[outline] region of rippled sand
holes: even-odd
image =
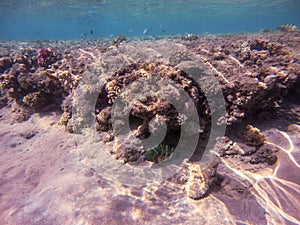
[[[222,163],[218,171],[227,177],[223,183],[223,187],[219,190],[215,190],[206,197],[200,200],[193,200],[187,197],[183,190],[170,183],[162,188],[158,185],[151,184],[141,187],[128,187],[122,184],[107,180],[90,167],[87,161],[80,153],[73,134],[68,134],[58,123],[60,115],[56,113],[34,114],[28,121],[21,123],[9,124],[11,114],[5,109],[1,109],[1,142],[0,171],[1,175],[0,184],[0,204],[1,224],[168,224],[299,224],[300,194],[300,124],[290,124],[285,130],[278,125],[263,131],[269,142],[279,148],[277,163],[271,167],[253,172],[241,169],[232,164],[229,159],[222,159]]]

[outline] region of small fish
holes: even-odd
[[[94,33],[92,29],[90,31],[91,36],[92,35],[94,34]]]
[[[163,27],[163,25],[158,26],[160,27],[162,32],[165,33],[166,31]]]
[[[298,31],[298,27],[297,29],[296,25],[292,24],[283,24],[285,25],[280,25],[282,26],[277,27],[277,29],[283,32],[293,32]]]
[[[152,27],[144,29],[143,34],[144,35],[145,35],[150,31],[152,30]]]
[[[124,36],[119,36],[117,37],[112,41],[111,45],[114,46],[118,47],[119,45],[120,44],[125,41],[126,41],[126,37]]]
[[[158,163],[160,163],[166,159],[171,155],[174,150],[175,149],[169,146],[170,145],[161,144],[160,145],[156,147],[146,151],[142,156],[142,161],[148,161]]]
[[[84,41],[86,38],[86,33],[82,33],[81,36],[81,37]]]
[[[177,122],[178,122],[180,126],[184,124],[187,120],[188,118],[185,114],[179,113],[178,117],[177,118]]]

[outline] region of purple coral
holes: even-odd
[[[56,54],[53,52],[51,48],[42,48],[38,50],[38,55],[37,57],[38,61],[38,65],[42,67],[43,67],[47,68],[46,67],[51,64],[57,60]]]

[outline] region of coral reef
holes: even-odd
[[[246,128],[246,130],[244,134],[244,142],[245,144],[250,146],[259,147],[263,145],[266,140],[265,136],[261,133],[259,129],[254,127],[250,125],[247,125]]]
[[[255,167],[250,166],[253,164],[259,166],[259,164],[273,165],[277,160],[276,152],[278,152],[278,148],[274,146],[269,144],[265,136],[261,133],[259,129],[251,125],[247,125],[244,132],[243,139],[238,141],[233,141],[227,136],[220,138],[217,143],[215,147],[215,151],[218,155],[226,160],[230,160],[233,164],[240,165],[240,167],[244,168],[251,170]],[[239,132],[234,130],[232,132],[234,133]]]
[[[58,109],[60,108],[64,98],[73,92],[81,78],[82,74],[86,71],[90,62],[95,60],[94,56],[88,52],[81,49],[72,43],[46,42],[42,43],[38,42],[21,43],[9,42],[1,48],[0,67],[1,91],[0,102],[2,107],[6,105],[11,105],[15,100],[20,107],[27,107],[33,109],[33,111],[42,111],[50,109]],[[99,47],[96,51],[103,52],[103,47],[99,43]],[[48,45],[48,48],[40,48],[41,45]],[[31,110],[24,110],[29,114]],[[23,117],[28,119],[28,116]]]
[[[0,73],[2,73],[7,69],[12,66],[13,63],[11,59],[12,58],[6,57],[2,58],[0,58]]]
[[[263,110],[272,108],[280,103],[280,99],[287,93],[287,89],[292,86],[298,78],[300,69],[299,63],[300,57],[297,51],[297,42],[294,33],[286,33],[285,39],[276,34],[253,35],[217,36],[199,36],[191,41],[182,41],[188,50],[194,52],[207,64],[208,68],[220,78],[227,107],[227,125],[232,124]],[[22,104],[23,97],[32,92],[46,91],[32,88],[25,82],[20,85],[18,76],[40,76],[48,75],[47,81],[58,78],[59,84],[54,80],[55,85],[64,89],[60,102],[77,87],[83,73],[87,70],[90,63],[95,61],[98,54],[109,50],[110,43],[97,43],[97,47],[89,47],[95,44],[87,42],[85,47],[80,43],[81,48],[71,43],[67,44],[53,43],[49,42],[24,45],[16,52],[15,43],[11,43],[10,47],[2,49],[0,64],[2,91],[2,105],[7,104],[12,97]],[[174,66],[184,61],[192,59],[189,51],[173,49],[170,55],[170,63]],[[115,38],[112,44],[117,45],[126,39],[122,36]],[[48,45],[48,48],[41,48],[40,45]],[[114,91],[110,90],[111,94],[113,99]]]
[[[39,66],[47,68],[48,66],[57,61],[58,57],[58,55],[50,48],[42,48],[38,50],[37,61],[38,59],[38,64]]]
[[[87,40],[71,41],[0,42],[0,80],[1,162],[1,197],[0,224],[68,224],[79,220],[87,223],[140,224],[181,223],[198,224],[201,217],[206,224],[232,223],[267,224],[296,224],[299,220],[299,143],[300,127],[299,86],[300,38],[297,32],[275,32],[271,34],[213,35],[199,36],[195,39],[187,40],[181,37],[169,37],[164,40],[128,40],[114,48],[109,40],[96,42]],[[202,90],[215,90],[210,74],[214,74],[221,84],[226,105],[227,126],[225,135],[219,138],[213,135],[212,127],[214,108],[209,106]],[[196,106],[200,121],[199,132],[189,123],[190,115],[183,113],[163,98],[162,90],[178,102],[187,102],[171,88],[157,82],[157,89],[150,89],[138,81],[145,78],[163,78],[174,83],[193,100],[187,107]],[[129,117],[130,135],[115,130],[113,121],[123,122],[113,111],[120,101],[126,105],[132,103]],[[193,155],[177,163],[176,157],[192,145],[189,140],[181,145],[178,139],[183,128],[186,124],[190,135],[200,135]],[[44,47],[54,49],[59,58],[45,67],[38,65],[37,52]],[[166,136],[157,146],[145,147],[139,144],[156,133],[160,127],[167,127]],[[208,136],[218,140],[216,146],[208,145],[206,140]],[[184,70],[182,65],[198,65],[197,70]],[[212,148],[208,162],[201,153]],[[56,210],[62,208],[61,201],[71,206],[70,210]],[[164,176],[165,169],[170,169],[171,175]],[[132,143],[137,145],[137,150],[127,146]],[[226,120],[222,117],[216,122],[224,124]],[[134,93],[141,93],[138,99],[132,97]],[[198,78],[197,84],[188,74]],[[120,113],[126,107],[119,105]],[[196,58],[195,64],[188,63]],[[62,125],[69,133],[63,132]]]
[[[299,50],[294,37],[286,36],[286,43],[281,41],[281,37],[277,35],[266,35],[262,36],[256,35],[250,36],[236,35],[234,36],[200,38],[191,43],[184,43],[187,47],[198,54],[219,79],[221,83],[226,102],[227,112],[226,116],[228,125],[232,124],[250,116],[258,112],[272,108],[280,103],[281,98],[286,95],[287,89],[293,85],[299,77],[300,66],[299,61]]]
[[[97,90],[98,97],[94,112],[96,128],[101,139],[108,147],[114,140],[119,144],[110,148],[111,153],[115,158],[131,165],[138,163],[161,163],[166,159],[172,159],[172,153],[177,144],[180,133],[181,125],[185,123],[186,115],[179,114],[173,105],[160,96],[152,95],[142,97],[133,104],[129,117],[132,135],[140,140],[146,139],[160,124],[156,120],[150,124],[157,117],[167,125],[167,135],[160,145],[146,151],[142,149],[137,150],[129,148],[122,144],[112,129],[112,107],[118,98],[123,98],[124,103],[132,100],[131,95],[122,93],[123,89],[138,79],[155,77],[168,79],[176,84],[187,93],[196,107],[200,120],[200,129],[199,134],[209,133],[208,129],[211,112],[204,94],[196,82],[184,71],[179,69],[178,65],[191,60],[195,55],[206,64],[208,69],[219,79],[223,92],[226,104],[226,115],[228,131],[245,120],[249,124],[257,114],[280,108],[281,100],[299,79],[300,75],[299,38],[296,31],[272,34],[253,35],[197,36],[192,35],[168,40],[174,42],[175,47],[168,52],[168,63],[164,62],[159,55],[153,60],[136,62],[131,55],[127,56],[122,55],[122,48],[132,41],[120,36],[112,41],[96,42],[42,42],[17,44],[13,42],[1,47],[0,68],[1,89],[0,107],[9,106],[17,122],[28,119],[33,111],[40,112],[47,110],[63,110],[60,120],[60,124],[66,127],[67,132],[74,132],[76,123],[73,117],[74,102],[74,92],[82,78],[87,71],[95,75],[92,79],[97,81],[97,75],[100,70],[89,71],[91,65],[97,61],[101,66],[101,75],[106,74],[102,90]],[[276,164],[278,148],[271,145],[259,129],[252,125],[245,127],[242,137],[236,139],[227,131],[226,136],[220,139],[214,150],[223,162],[251,171]],[[201,168],[196,158],[195,161],[187,163],[180,172],[169,180],[176,180],[176,185],[183,185],[187,195],[193,199],[199,199],[205,197],[214,186],[218,186],[221,182],[215,164],[208,168]],[[125,65],[116,64],[111,65],[109,60],[98,60],[104,52],[114,58],[120,57],[126,61]],[[184,101],[169,89],[165,88],[177,101]],[[151,45],[155,45],[154,41],[144,48],[146,52],[151,52]],[[201,87],[205,87],[213,89],[213,85],[204,82]],[[115,72],[107,74],[108,69]],[[136,87],[137,92],[143,88]],[[111,45],[118,47],[113,49]]]
[[[46,72],[42,71],[38,71],[33,75],[27,71],[23,64],[15,64],[12,68],[10,74],[6,74],[1,77],[4,78],[3,88],[8,91],[9,96],[13,98],[20,103],[24,103],[28,106],[37,110],[41,109],[48,104],[52,104],[60,106],[61,102],[63,98],[66,94],[63,87],[57,78],[51,76]]]
[[[106,85],[104,87],[101,91],[95,108],[96,120],[96,127],[99,132],[106,132],[112,129],[111,120],[111,108],[123,87],[142,77],[159,77],[169,79],[179,85],[181,89],[186,91],[197,107],[199,114],[201,130],[204,130],[204,128],[209,121],[210,111],[204,94],[194,81],[183,71],[171,66],[164,65],[160,63],[145,63],[141,64],[132,64],[125,68],[118,71],[107,79]],[[149,126],[150,121],[154,118],[157,117],[166,122],[168,129],[168,133],[164,144],[168,146],[168,150],[176,146],[176,138],[175,138],[180,130],[181,121],[179,115],[174,106],[164,99],[157,96],[150,96],[142,96],[139,101],[134,103],[130,113],[130,117],[136,125],[136,128],[134,132],[135,136],[141,139],[148,137],[150,133]],[[142,152],[132,151],[132,149],[120,148],[116,153],[119,159],[128,162],[128,157],[132,159],[137,159],[141,157]],[[146,157],[151,161],[160,161],[159,158],[160,153],[150,157],[150,153],[148,152]],[[123,100],[129,102],[133,99],[130,96]],[[168,92],[169,95],[177,96],[177,93]],[[175,102],[179,102],[183,100],[178,96]],[[134,154],[138,154],[137,157],[128,156]],[[122,151],[130,151],[123,155]],[[170,150],[167,155],[171,154]],[[158,124],[153,127],[159,126]]]
[[[31,108],[35,109],[36,110],[45,106],[51,102],[48,102],[47,97],[44,93],[37,91],[39,92],[33,92],[28,94],[23,97],[23,100],[24,104],[25,104]]]

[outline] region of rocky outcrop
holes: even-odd
[[[178,85],[178,87],[186,91],[192,100],[192,104],[196,105],[200,120],[200,129],[204,130],[206,125],[210,119],[210,112],[206,98],[198,85],[194,82],[190,76],[183,71],[173,67],[159,63],[144,63],[142,64],[133,64],[125,68],[118,71],[107,79],[106,85],[102,89],[100,93],[95,107],[96,121],[96,127],[99,132],[109,132],[108,135],[110,135],[112,130],[111,113],[112,106],[121,91],[121,89],[138,79],[145,77],[154,77],[168,79]],[[168,128],[168,132],[163,144],[168,147],[163,148],[174,148],[177,143],[181,125],[184,121],[183,115],[180,116],[177,110],[172,104],[162,97],[157,96],[149,92],[149,96],[141,96],[133,105],[130,111],[129,119],[130,119],[134,130],[134,134],[137,138],[144,139],[150,135],[150,128],[149,124],[152,119],[158,117],[165,122]],[[129,158],[137,160],[143,152],[139,152],[124,148],[120,148],[116,153],[118,158],[128,162]],[[132,101],[131,95],[126,95],[124,102],[128,103]],[[167,91],[170,96],[177,96],[178,94],[171,89]],[[173,101],[177,103],[183,101],[182,97],[178,96]],[[115,123],[121,123],[124,121],[116,119]],[[162,86],[161,89],[166,89],[168,86]],[[190,104],[188,101],[181,104]],[[152,125],[154,128],[160,125]],[[161,153],[157,153],[158,158]],[[134,154],[140,155],[135,157]],[[136,92],[134,89],[130,91]],[[170,151],[167,155],[171,155]]]

